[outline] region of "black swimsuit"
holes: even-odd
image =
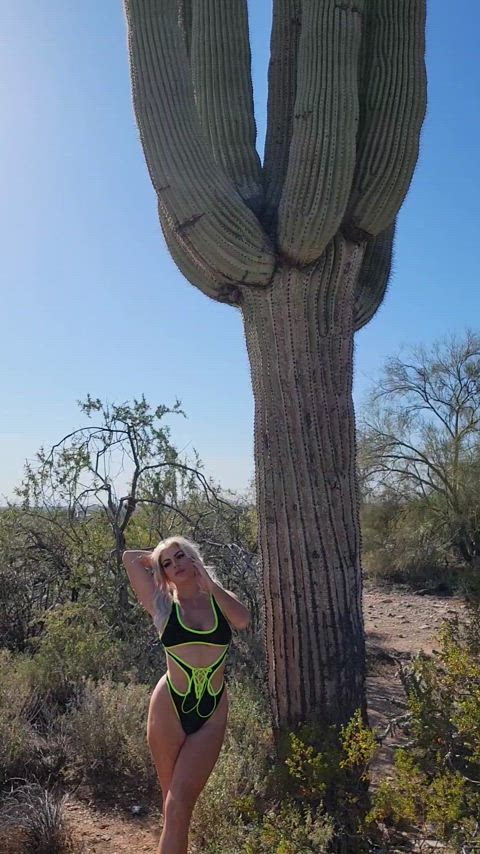
[[[178,603],[173,603],[169,619],[160,637],[167,654],[176,662],[188,678],[188,687],[185,693],[180,692],[172,683],[168,674],[166,679],[172,701],[184,731],[188,735],[197,731],[214,712],[219,703],[225,687],[224,681],[218,691],[214,693],[211,683],[212,677],[225,661],[232,635],[231,628],[214,597],[210,594],[212,609],[215,616],[215,624],[211,631],[195,630],[188,627],[181,620]],[[219,645],[225,647],[218,658],[208,667],[192,667],[169,648],[188,644],[203,645]],[[208,641],[198,641],[198,635],[208,637]]]

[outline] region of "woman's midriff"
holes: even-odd
[[[180,658],[188,663],[192,667],[207,667],[217,661],[226,646],[218,645],[200,646],[193,644],[176,645],[170,649]],[[167,656],[167,664],[169,677],[174,687],[180,692],[185,693],[188,687],[188,680],[186,675],[180,667],[171,657]],[[210,683],[213,691],[218,691],[222,685],[225,662],[216,671],[211,679]]]

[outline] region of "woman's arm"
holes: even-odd
[[[214,595],[222,611],[233,628],[241,630],[246,629],[250,621],[250,611],[243,605],[235,594],[226,590],[210,576],[203,562],[195,560],[194,565],[199,581],[200,588],[209,593]]]
[[[155,615],[155,596],[157,589],[154,581],[151,575],[148,571],[147,567],[151,566],[150,558],[151,550],[126,550],[122,556],[122,560],[127,572],[130,582],[139,602],[148,612],[153,618]]]
[[[250,612],[240,601],[235,594],[222,588],[217,582],[213,582],[211,589],[223,613],[230,623],[235,629],[242,630],[246,629],[250,621]]]

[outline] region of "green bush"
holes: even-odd
[[[121,676],[124,671],[124,654],[123,646],[113,635],[101,612],[91,604],[72,603],[56,607],[42,617],[42,633],[34,642],[35,652],[32,668],[32,676],[39,690],[44,694],[51,693],[60,699],[69,697],[73,689],[83,678],[90,677],[97,680],[105,676]]]
[[[115,683],[107,679],[96,684],[91,680],[87,680],[78,691],[77,701],[74,707],[63,716],[60,726],[66,739],[68,759],[71,768],[95,789],[102,790],[110,788],[113,784],[116,788],[134,783],[137,790],[150,790],[156,786],[156,776],[146,739],[146,725],[150,691],[146,685]]]
[[[340,850],[349,852],[369,850],[362,835],[364,814],[368,804],[368,771],[371,760],[378,749],[378,740],[374,732],[364,722],[361,713],[358,709],[346,726],[325,728],[314,721],[304,723],[294,732],[288,733],[288,743],[281,746],[284,768],[280,765],[277,771],[277,779],[280,783],[279,793],[283,792],[283,798],[291,799],[299,808],[308,807],[317,815],[323,816],[322,825],[327,818],[332,830],[332,845],[340,845]],[[337,850],[336,846],[327,850]]]
[[[428,508],[419,502],[404,504],[386,499],[375,502],[365,502],[361,508],[362,546],[362,561],[367,577],[379,583],[404,583],[414,588],[431,586],[433,588],[441,584],[451,591],[460,589],[465,570],[460,561],[455,560],[444,544],[443,538],[435,528],[435,520]]]
[[[338,829],[336,821],[324,811],[322,799],[328,784],[341,780],[346,787],[346,779],[354,770],[361,777],[366,775],[366,769],[377,743],[373,733],[362,724],[360,716],[356,715],[349,726],[341,731],[341,747],[321,753],[309,742],[315,741],[313,728],[306,725],[294,733],[290,733],[278,758],[275,750],[267,702],[254,683],[234,682],[230,687],[230,706],[229,721],[224,746],[214,771],[196,806],[192,826],[192,838],[202,854],[297,854],[328,851]]]
[[[35,693],[25,669],[19,666],[13,655],[6,650],[0,650],[0,785],[4,786],[9,778],[23,775],[25,768],[33,759],[34,755],[38,749],[39,742],[31,723],[32,712],[35,704]]]
[[[246,840],[244,850],[245,854],[320,854],[328,851],[334,836],[334,821],[321,810],[299,805],[292,800],[287,799],[281,806],[279,810],[270,810],[264,817],[260,827],[252,832]]]
[[[440,651],[429,658],[421,653],[405,673],[409,709],[408,732],[410,739],[409,747],[397,751],[395,757],[395,777],[382,782],[375,796],[373,806],[367,818],[367,824],[381,820],[397,827],[410,826],[425,829],[460,852],[472,844],[480,845],[480,835],[476,821],[480,813],[480,608],[471,609],[469,621],[464,625],[456,618],[446,622],[439,635]]]

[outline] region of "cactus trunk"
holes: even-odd
[[[322,263],[305,272],[288,266],[279,269],[269,293],[249,292],[241,303],[251,367],[255,402],[255,449],[261,549],[266,603],[266,645],[273,724],[277,732],[299,721],[313,718],[324,724],[345,723],[359,706],[364,711],[365,654],[361,596],[360,542],[355,462],[355,431],[352,399],[354,286],[363,254],[342,240],[335,241]],[[337,291],[337,309],[332,317],[324,295],[330,290]]]

